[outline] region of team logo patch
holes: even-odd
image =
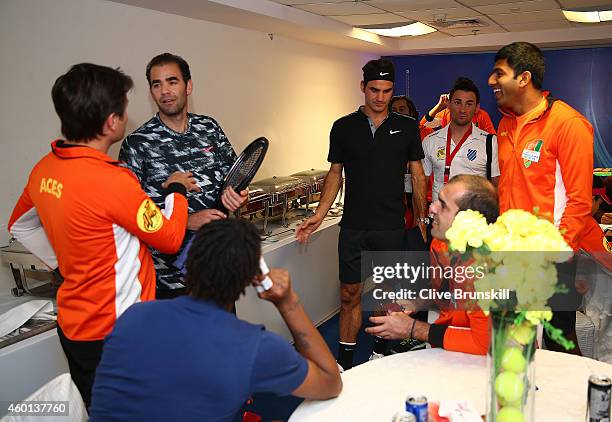
[[[543,143],[543,139],[538,139],[540,140],[535,140],[527,144],[524,151],[522,155],[524,163],[525,168],[529,168],[533,162],[539,162],[540,153]]]
[[[474,161],[477,155],[477,151],[473,149],[468,149],[467,153],[467,157],[469,161]]]
[[[436,158],[439,159],[445,159],[445,147],[439,147],[437,150],[436,154]]]
[[[147,198],[141,204],[138,210],[137,215],[137,224],[140,229],[145,232],[149,233],[153,233],[158,231],[162,227],[163,223],[163,218],[161,212],[151,199]]]
[[[612,253],[612,246],[608,240],[607,241],[606,237],[603,237],[603,245],[606,251]]]

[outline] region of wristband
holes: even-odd
[[[426,121],[431,122],[434,120],[434,117],[430,116],[429,113],[426,113],[425,116],[424,115]]]
[[[413,323],[411,329],[409,337],[410,338],[412,339],[413,337],[414,330],[416,322],[416,319],[413,319]]]

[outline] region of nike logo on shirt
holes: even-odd
[[[401,130],[395,130],[397,131],[391,130],[390,129],[390,133],[389,131],[390,135],[391,135],[401,132]]]

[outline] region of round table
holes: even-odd
[[[307,421],[391,421],[394,414],[403,409],[406,396],[410,394],[425,395],[429,401],[462,400],[470,401],[481,414],[485,414],[487,387],[486,357],[446,351],[441,349],[427,349],[394,355],[365,363],[343,373],[343,390],[339,397],[325,401],[304,401],[291,416],[290,422]],[[536,385],[538,389],[535,394],[535,421],[540,422],[572,422],[585,420],[588,377],[592,374],[612,376],[612,365],[582,357],[537,349],[535,360]]]

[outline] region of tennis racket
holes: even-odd
[[[228,215],[228,211],[222,203],[221,198],[222,193],[230,186],[238,193],[245,189],[252,180],[260,167],[268,150],[269,142],[265,137],[259,137],[248,145],[239,156],[230,169],[223,182],[215,208]],[[188,243],[172,265],[181,270],[183,274],[186,274],[186,263],[188,251],[194,238],[193,233],[187,231],[186,238]]]
[[[247,187],[254,177],[261,165],[268,150],[269,142],[265,137],[259,137],[248,145],[233,164],[225,178],[222,186],[220,190],[219,197],[216,208],[226,213],[228,212],[221,200],[221,195],[227,188],[232,187],[235,192],[239,193]]]

